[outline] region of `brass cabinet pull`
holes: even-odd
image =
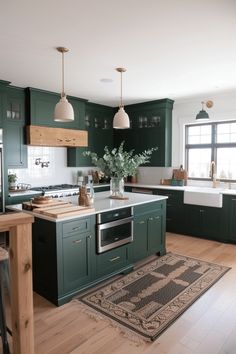
[[[65,139],[65,142],[71,142],[71,139]]]
[[[156,216],[155,219],[160,219],[160,217],[158,216]]]
[[[140,221],[139,224],[144,224],[146,222],[144,221]]]
[[[74,240],[73,243],[78,244],[82,242],[82,240],[80,239],[78,240]]]
[[[78,226],[71,229],[74,231],[77,230],[81,227]]]
[[[119,257],[121,256],[116,256],[118,257],[115,257],[111,259],[108,260],[111,262],[113,262],[121,258]]]

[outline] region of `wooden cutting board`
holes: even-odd
[[[39,214],[47,216],[58,219],[59,218],[63,218],[69,216],[74,216],[84,214],[82,213],[94,212],[95,210],[94,208],[81,206],[71,205],[67,205],[69,206],[63,205],[65,206],[58,206],[43,208],[35,208],[34,211],[37,215],[38,212]]]
[[[70,203],[62,201],[54,200],[49,203],[42,204],[30,202],[23,202],[22,204],[22,208],[25,210],[29,210],[31,211],[37,208],[44,209],[46,210],[48,208],[54,208],[56,206],[60,206],[71,205]]]

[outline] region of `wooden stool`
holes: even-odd
[[[3,350],[3,354],[10,354],[9,345],[8,346],[7,336],[7,332],[8,330],[6,324],[5,312],[4,303],[4,282],[5,282],[8,289],[9,294],[10,294],[9,283],[9,273],[8,256],[8,252],[0,246],[0,327]]]

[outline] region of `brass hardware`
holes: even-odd
[[[144,221],[140,221],[139,224],[144,224],[146,222]]]
[[[115,261],[121,258],[119,257],[121,256],[116,256],[118,257],[115,257],[111,259],[108,260],[111,262]]]
[[[116,68],[116,72],[117,71],[121,73],[122,72],[126,72],[126,69],[124,68]]]
[[[86,237],[89,239],[91,239],[93,237],[90,235]]]
[[[58,47],[56,48],[58,52],[63,53],[67,52],[70,50],[64,47]]]
[[[149,221],[152,221],[154,219],[151,217],[150,216]]]
[[[74,231],[77,230],[81,227],[78,226],[71,229]]]
[[[80,240],[77,240],[73,241],[73,243],[78,244],[82,242],[81,238]]]
[[[213,101],[209,100],[205,102],[207,108],[212,108],[213,106]]]
[[[158,216],[156,216],[155,219],[160,219],[160,217]]]

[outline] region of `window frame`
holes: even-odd
[[[189,162],[189,156],[188,151],[191,149],[211,148],[211,161],[215,161],[216,163],[216,169],[217,167],[217,148],[235,148],[236,146],[236,142],[234,143],[218,143],[216,142],[217,136],[217,126],[223,124],[236,123],[236,120],[229,120],[225,121],[213,122],[208,122],[193,124],[186,124],[185,127],[185,165],[187,170],[188,170]],[[211,142],[210,143],[198,144],[188,144],[188,129],[189,127],[198,126],[202,126],[205,125],[210,125],[212,130]],[[189,179],[194,180],[208,181],[212,181],[213,180],[213,176],[209,177],[210,178],[193,177],[189,177]],[[236,182],[236,180],[232,179],[224,179],[216,178],[219,180],[223,182]]]

